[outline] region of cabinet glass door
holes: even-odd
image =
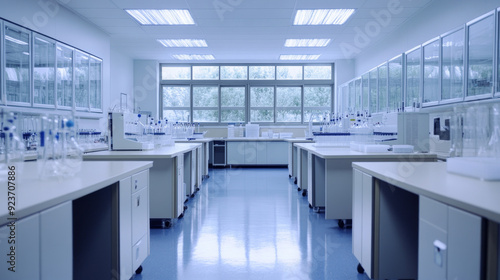
[[[73,49],[66,46],[58,43],[56,47],[56,58],[57,70],[56,77],[57,99],[57,104],[58,108],[65,108],[69,109],[73,107]]]
[[[441,100],[456,100],[458,101],[462,99],[464,95],[464,43],[465,37],[464,28],[460,28],[460,29],[443,36],[441,40],[442,56],[442,66],[441,70],[442,92]]]
[[[362,78],[362,112],[365,113],[369,111],[369,73],[365,73],[364,75],[363,73],[361,80]]]
[[[55,91],[56,69],[56,45],[54,41],[35,34],[33,42],[33,78],[34,82],[33,99],[35,106],[51,107],[55,107]]]
[[[467,83],[468,87],[467,94],[468,99],[474,99],[490,97],[493,91],[493,65],[494,49],[495,17],[494,13],[490,13],[473,22],[468,24],[468,78]]]
[[[430,105],[435,104],[439,101],[441,96],[439,83],[440,81],[440,69],[439,65],[440,61],[440,41],[441,40],[437,39],[423,46],[423,101],[424,105]]]
[[[5,24],[4,31],[4,72],[5,77],[4,79],[7,103],[11,104],[29,106],[31,105],[30,94],[30,60],[31,56],[30,49],[30,32],[23,28],[9,24]]]
[[[387,112],[388,110],[388,68],[387,63],[384,63],[384,64],[378,67],[378,108],[377,112]]]
[[[3,59],[4,55],[3,50],[3,45],[1,41],[0,42],[0,85],[0,104],[3,104],[4,102],[4,92],[3,71]],[[4,38],[3,36],[4,30],[3,21],[0,20],[0,38]]]
[[[377,107],[378,99],[378,70],[375,68],[369,72],[369,95],[370,93],[369,100],[369,112],[372,113],[376,113],[377,111],[378,105]]]
[[[402,56],[400,55],[393,59],[388,62],[389,72],[389,77],[388,84],[389,82],[388,91],[388,112],[398,112],[402,108],[401,104],[403,99],[403,73],[402,69],[403,65]]]
[[[355,108],[354,113],[357,113],[361,111],[362,110],[362,106],[361,99],[362,98],[361,93],[361,79],[356,79],[355,82]]]
[[[356,94],[355,85],[355,81],[351,81],[350,83],[349,81],[349,87],[348,104],[347,111],[349,114],[354,113],[355,108]]]
[[[77,110],[87,110],[89,107],[89,57],[87,54],[77,51],[75,53],[74,65],[75,75],[74,74],[75,80],[75,106]]]
[[[411,50],[406,53],[406,89],[405,106],[408,108],[415,108],[419,105],[420,101],[420,92],[421,70],[421,49],[419,46],[418,48]]]
[[[500,96],[500,7],[498,10],[497,19],[498,17],[497,36],[498,41],[497,44],[497,82],[496,95],[499,96]]]
[[[102,60],[90,56],[90,72],[89,70],[90,78],[90,107],[92,111],[97,111],[102,112]]]

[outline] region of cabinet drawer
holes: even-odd
[[[132,259],[133,265],[133,270],[135,271],[143,262],[146,258],[148,254],[148,250],[147,237],[145,236],[139,240],[133,247],[133,261]]]
[[[435,242],[442,242],[437,244],[448,244],[447,233],[438,227],[420,218],[419,223],[419,240],[418,263],[418,278],[422,280],[429,279],[447,279],[448,247],[444,250],[439,249],[435,246]]]
[[[146,234],[148,226],[149,221],[148,216],[148,212],[149,208],[148,203],[149,198],[148,195],[148,188],[145,188],[135,193],[132,197],[132,244],[133,244]]]
[[[422,219],[446,232],[447,232],[448,214],[448,206],[442,203],[428,198],[420,195],[419,202],[419,215],[420,219]]]
[[[149,171],[147,170],[145,170],[132,176],[132,193],[134,193],[148,186],[149,184]]]

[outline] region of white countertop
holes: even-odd
[[[220,140],[222,140],[230,142],[233,141],[281,141],[281,142],[285,141],[285,138],[271,138],[263,137],[255,138],[239,137],[236,137],[232,138],[225,138]]]
[[[381,153],[366,153],[352,150],[348,147],[320,147],[314,146],[314,143],[298,143],[293,145],[298,147],[314,154],[320,157],[325,159],[346,158],[354,159],[371,158],[379,158],[383,159],[392,158],[396,159],[399,157],[409,158],[407,157],[414,156],[417,160],[417,158],[426,159],[432,158],[437,159],[436,154],[426,153],[395,153],[391,152]]]
[[[109,162],[105,161],[99,162],[82,162],[81,170],[77,175],[70,177],[51,177],[44,179],[40,179],[38,175],[40,170],[43,168],[43,164],[40,160],[39,162],[26,162],[19,165],[16,174],[15,207],[15,217],[19,219],[49,208],[64,202],[76,199],[86,195],[117,182],[122,179],[153,166],[152,162],[146,161],[137,162],[131,161]],[[1,181],[2,187],[5,191],[0,192],[0,225],[7,224],[9,216],[8,207],[8,202],[7,181]]]
[[[446,172],[446,162],[428,162],[422,163],[400,162],[364,163],[353,163],[353,167],[381,180],[416,194],[424,196],[472,213],[492,220],[496,222],[500,222],[500,181],[484,181],[477,179]]]
[[[286,142],[297,143],[311,143],[315,142],[313,140],[309,140],[305,138],[287,138],[282,140],[285,140]]]
[[[198,138],[190,140],[186,139],[172,139],[177,143],[208,143],[214,140],[213,138]]]
[[[121,159],[150,160],[160,158],[172,158],[190,151],[194,150],[202,145],[198,143],[177,143],[173,146],[165,146],[157,149],[140,151],[104,151],[86,154],[83,156],[85,160],[92,159]]]

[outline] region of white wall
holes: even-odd
[[[392,58],[435,37],[452,30],[500,6],[500,1],[496,0],[435,0],[413,18],[403,24],[401,28],[386,37],[377,45],[364,49],[362,53],[355,58],[355,74],[351,79],[359,76],[387,60]]]
[[[105,112],[109,106],[110,102],[110,37],[105,33],[94,25],[84,20],[72,12],[63,7],[56,2],[51,0],[0,0],[0,17],[17,24],[23,26],[94,55],[103,59],[103,108]],[[97,117],[103,117],[104,114],[88,114]]]
[[[129,110],[134,111],[134,98],[133,94],[134,82],[134,60],[128,56],[122,53],[118,47],[112,45],[111,58],[111,78],[110,82],[111,86],[110,93],[110,108],[119,108],[120,106],[121,93],[125,93],[127,98],[126,104],[123,99],[122,105],[125,108],[126,105]]]
[[[147,111],[151,112],[151,116],[158,120],[159,114],[159,83],[160,79],[159,74],[159,62],[154,60],[134,60],[134,91],[135,109],[140,108],[140,111]]]

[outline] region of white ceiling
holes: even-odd
[[[215,63],[258,62],[277,63],[281,54],[321,54],[319,62],[332,62],[337,59],[349,58],[341,50],[340,45],[347,44],[355,47],[356,26],[362,30],[368,27],[374,27],[378,24],[381,30],[371,29],[370,44],[376,43],[395,30],[433,0],[261,0],[98,0],[61,1],[61,4],[96,25],[111,36],[112,45],[135,59],[154,59],[163,62],[182,62],[171,58],[172,54],[212,54],[216,57]],[[141,26],[123,10],[132,8],[155,9],[188,9],[197,23],[193,26]],[[296,9],[314,9],[316,8],[355,8],[356,12],[343,26],[292,26]],[[331,38],[332,42],[326,48],[284,48],[285,39],[303,39],[319,38]],[[209,48],[165,48],[155,39],[206,39]],[[389,13],[390,19],[387,26],[381,26],[372,13]],[[391,14],[388,8],[389,3],[400,3],[398,14]]]

